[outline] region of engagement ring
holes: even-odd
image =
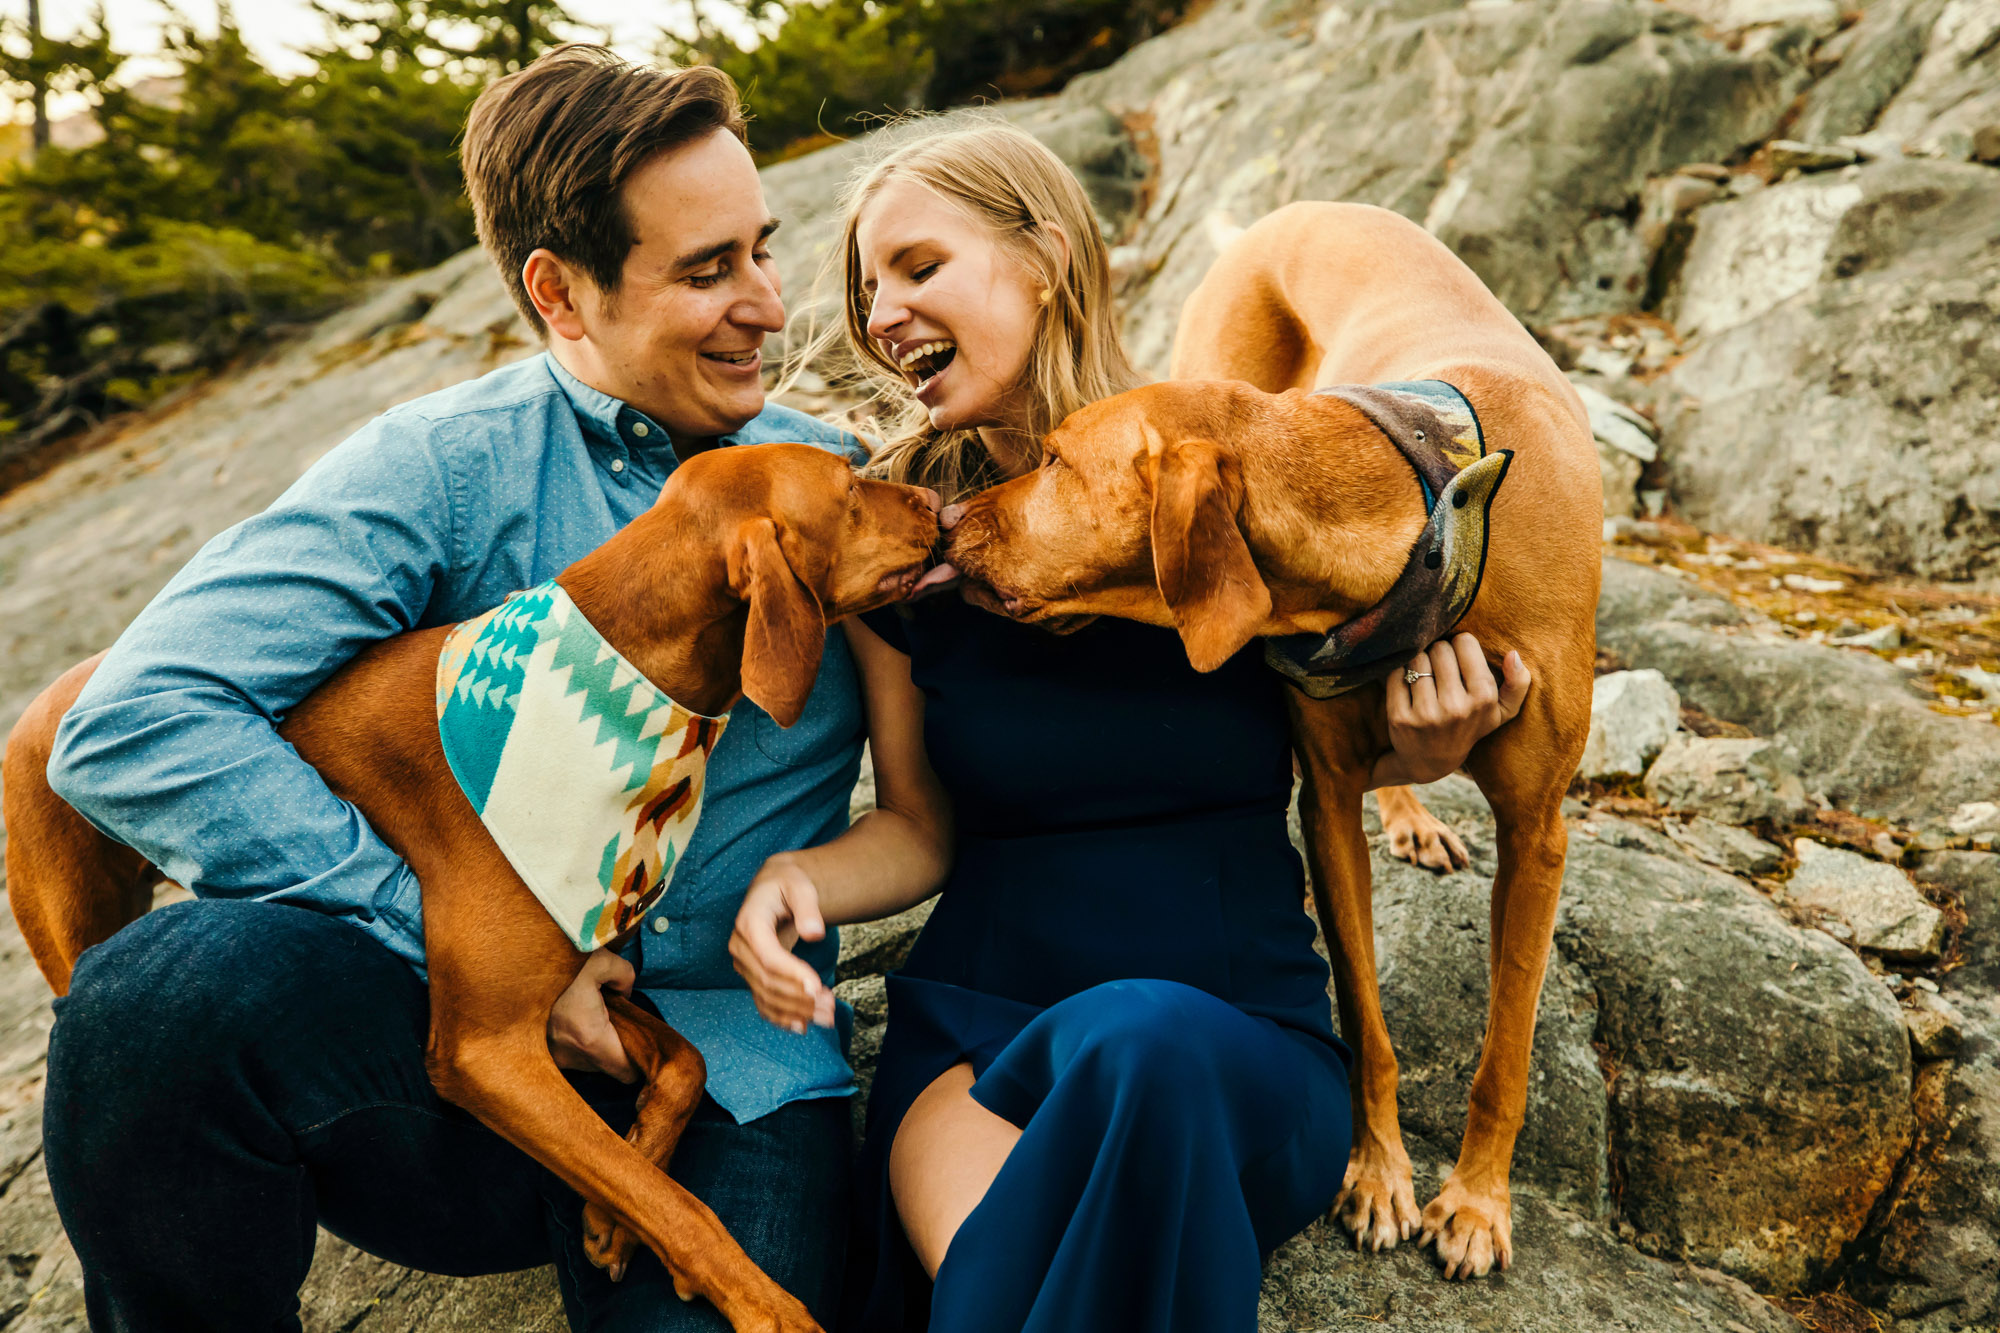
[[[1419,671],[1412,667],[1405,667],[1404,678],[1406,685],[1414,685],[1419,679],[1432,677],[1433,673],[1429,671]]]

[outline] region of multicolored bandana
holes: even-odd
[[[1470,401],[1450,384],[1435,380],[1363,386],[1333,386],[1318,392],[1343,399],[1360,409],[1405,457],[1416,474],[1429,517],[1402,572],[1386,594],[1372,606],[1327,633],[1271,637],[1266,640],[1266,661],[1310,697],[1331,698],[1381,679],[1445,635],[1463,618],[1477,596],[1486,559],[1490,505],[1514,455],[1506,449],[1488,456],[1482,429]]]
[[[551,580],[453,628],[439,656],[436,678],[437,715],[444,754],[461,789],[509,862],[580,951],[601,948],[637,922],[664,889],[693,832],[702,808],[706,763],[728,720],[693,714],[658,691],[592,627],[561,587]]]

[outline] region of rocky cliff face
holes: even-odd
[[[1053,99],[1006,108],[1082,173],[1113,241],[1129,337],[1143,364],[1164,372],[1179,304],[1211,262],[1216,237],[1293,198],[1351,198],[1402,210],[1455,246],[1586,387],[1614,516],[1665,503],[1696,528],[1618,519],[1598,617],[1605,664],[1658,671],[1642,688],[1606,687],[1602,752],[1637,755],[1570,802],[1570,859],[1516,1175],[1517,1269],[1481,1285],[1446,1285],[1417,1250],[1363,1257],[1318,1223],[1272,1259],[1259,1321],[1271,1333],[1371,1323],[1421,1330],[1727,1330],[1865,1326],[1934,1333],[2000,1322],[2000,729],[2000,601],[1909,579],[2000,581],[2000,170],[2000,7],[1995,0],[1877,0],[1857,12],[1824,0],[1389,0],[1385,3],[1222,0]],[[411,277],[180,401],[107,432],[92,450],[0,500],[0,726],[66,664],[105,645],[201,542],[273,498],[325,450],[382,408],[535,351],[482,255]],[[1484,1020],[1491,816],[1469,784],[1453,779],[1428,796],[1474,849],[1472,870],[1436,879],[1377,853],[1378,951],[1420,1192],[1452,1161]],[[48,998],[9,922],[0,933],[0,1329],[81,1328],[80,1291],[39,1167],[37,1129]],[[403,1272],[324,1237],[304,1308],[309,1329],[560,1328],[548,1272],[466,1281]],[[837,147],[765,172],[796,309],[828,244],[827,208],[853,152]],[[883,1031],[882,972],[899,961],[923,913],[850,933],[841,970],[864,1080]]]

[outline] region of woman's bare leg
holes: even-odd
[[[1021,1134],[1021,1129],[985,1108],[969,1095],[974,1079],[971,1064],[963,1062],[946,1071],[918,1096],[898,1128],[890,1153],[890,1190],[910,1244],[927,1273],[934,1278],[959,1227],[984,1197]]]

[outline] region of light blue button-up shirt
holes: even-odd
[[[558,574],[649,508],[678,461],[664,429],[631,407],[581,383],[545,354],[395,408],[328,453],[269,508],[209,541],[123,633],[60,727],[48,774],[55,790],[94,823],[201,895],[296,903],[343,917],[421,970],[423,953],[420,894],[413,872],[274,730],[291,708],[369,643],[402,631],[460,622]],[[844,829],[865,729],[855,667],[841,632],[830,633],[816,686],[800,722],[784,730],[747,699],[738,704],[708,766],[704,814],[669,887],[637,935],[639,987],[706,1058],[711,1096],[741,1122],[794,1100],[850,1093],[852,1079],[833,1032],[787,1033],[760,1019],[726,952],[733,921],[749,881],[766,856],[827,841]],[[773,405],[722,444],[799,441],[853,454],[859,441],[804,415]],[[838,945],[833,935],[800,951],[830,982]]]

